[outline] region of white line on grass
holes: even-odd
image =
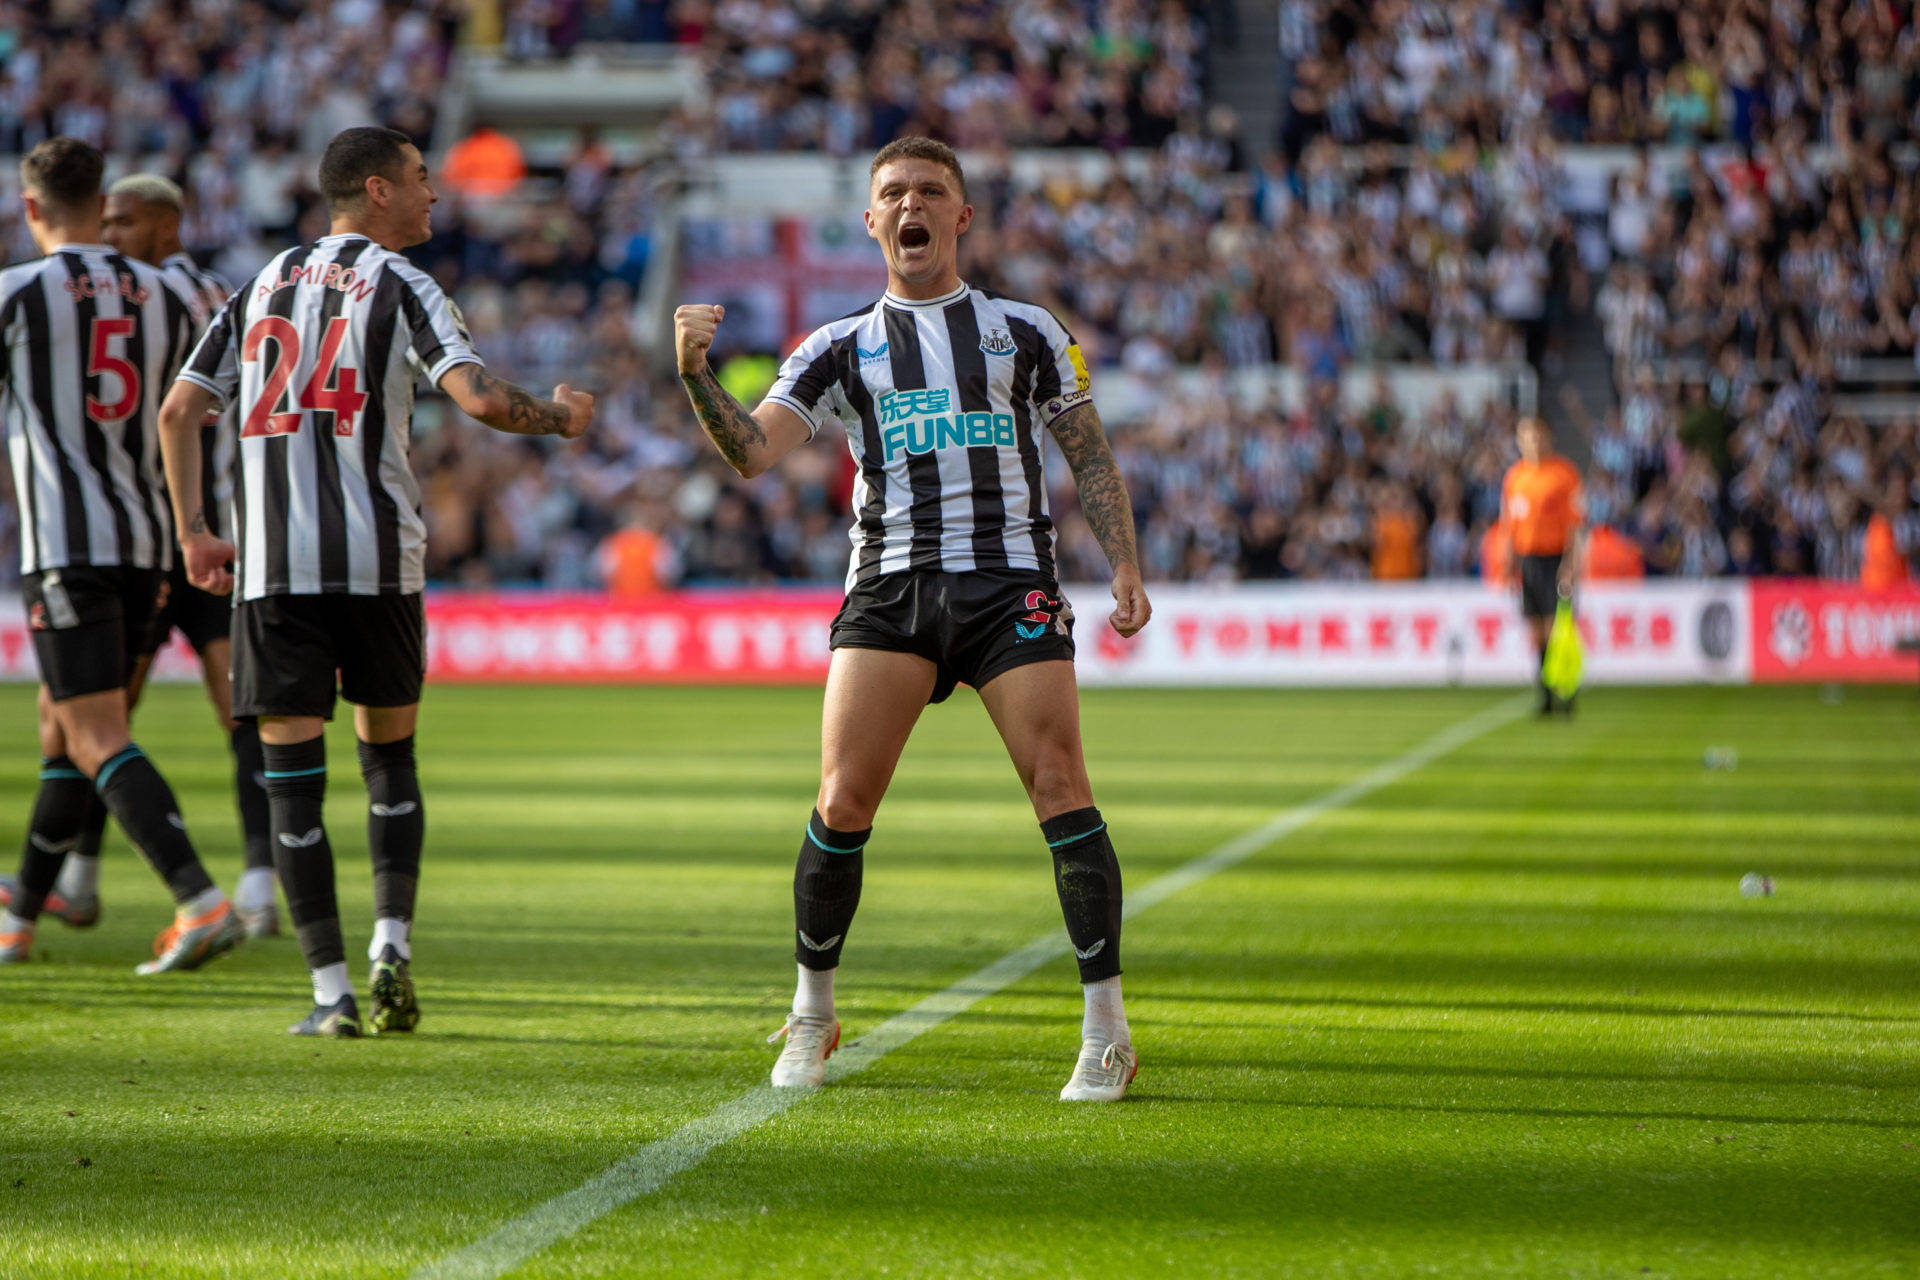
[[[712,1149],[775,1117],[812,1094],[806,1090],[777,1090],[762,1084],[645,1146],[586,1183],[539,1205],[473,1243],[417,1270],[412,1280],[495,1280],[550,1246],[610,1212],[660,1188],[674,1176],[699,1163]],[[1517,718],[1530,705],[1527,696],[1505,700],[1446,729],[1395,760],[1383,763],[1343,786],[1289,810],[1128,893],[1124,915],[1131,917],[1244,860],[1320,817],[1390,785],[1474,739]],[[845,1079],[982,1000],[1024,978],[1068,949],[1063,929],[1044,935],[897,1015],[840,1050],[828,1063],[827,1083]]]

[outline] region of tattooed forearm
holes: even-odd
[[[1136,539],[1130,496],[1093,404],[1086,403],[1068,410],[1053,421],[1050,428],[1075,477],[1083,514],[1113,569],[1125,565],[1137,567]]]
[[[764,449],[767,443],[766,433],[737,400],[719,384],[710,366],[703,363],[697,371],[680,373],[698,420],[728,463],[736,470],[745,474],[751,464],[753,450]]]
[[[205,517],[204,508],[195,511],[189,523],[189,532],[196,534],[209,533],[209,527]]]
[[[555,402],[534,396],[522,388],[492,376],[477,364],[460,366],[459,372],[464,373],[466,390],[476,401],[499,400],[503,405],[498,412],[477,416],[490,427],[510,433],[529,435],[562,434],[571,420],[567,408]]]

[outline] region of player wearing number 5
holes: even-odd
[[[408,454],[415,383],[424,374],[468,414],[505,433],[578,438],[591,420],[593,398],[561,386],[548,401],[487,375],[454,304],[399,251],[428,240],[435,193],[420,153],[402,134],[366,126],[336,135],[320,160],[319,187],[331,214],[331,235],[283,253],[237,291],[209,327],[161,410],[162,449],[189,580],[202,590],[233,591],[233,715],[259,723],[276,866],[314,987],[315,1007],[294,1033],[351,1036],[361,1032],[335,900],[333,861],[321,815],[327,771],[323,732],[338,695],[354,705],[360,764],[367,787],[376,920],[371,946],[371,1021],[376,1031],[411,1031],[419,1016],[410,975],[410,932],[425,826],[412,746],[425,667],[423,606],[425,529]],[[238,413],[240,445],[229,544],[209,533],[199,426],[210,409],[232,402]]]
[[[39,697],[40,780],[18,874],[0,918],[0,964],[27,958],[37,920],[70,852],[81,837],[95,793],[168,886],[177,906],[175,924],[162,933],[142,973],[191,968],[232,947],[241,934],[232,908],[201,866],[169,786],[128,735],[127,684],[162,597],[174,536],[161,488],[155,425],[159,399],[191,345],[188,303],[155,269],[117,254],[101,242],[103,156],[87,143],[60,136],[37,145],[20,164],[26,221],[44,257],[0,271],[0,394],[21,521],[23,596],[42,681]]]

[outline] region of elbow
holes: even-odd
[[[505,394],[490,393],[477,398],[466,408],[471,416],[489,426],[504,423],[509,419],[511,408],[508,398]]]
[[[170,400],[163,403],[159,414],[158,425],[162,437],[178,437],[191,425],[187,419],[187,415],[179,404]]]
[[[768,468],[768,464],[763,458],[756,456],[750,456],[736,462],[729,459],[731,467],[744,479],[753,479],[763,474]]]

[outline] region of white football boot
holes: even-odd
[[[1131,1045],[1111,1041],[1102,1047],[1096,1042],[1084,1042],[1070,1080],[1059,1095],[1062,1101],[1114,1102],[1122,1099],[1138,1070],[1138,1055]]]
[[[777,1043],[783,1035],[787,1040],[771,1071],[771,1085],[777,1088],[811,1088],[820,1086],[824,1080],[826,1059],[837,1049],[840,1038],[840,1022],[789,1013],[783,1027],[768,1037],[768,1043]]]

